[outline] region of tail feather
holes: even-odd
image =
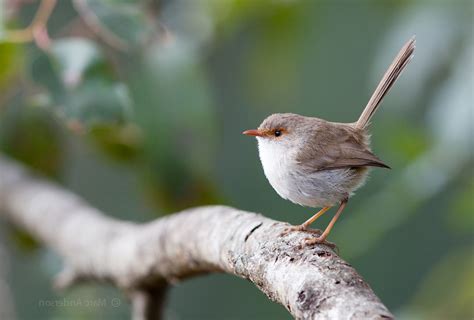
[[[413,56],[416,40],[413,36],[402,48],[386,72],[375,90],[363,112],[356,123],[356,127],[362,129],[367,127],[371,118],[377,109],[383,99],[402,72]]]

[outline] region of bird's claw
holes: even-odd
[[[315,238],[305,238],[302,242],[303,245],[304,243],[304,246],[308,246],[316,244],[319,244],[324,242],[324,239],[319,238],[321,237],[317,237]]]
[[[300,246],[302,248],[313,245],[318,244],[322,244],[328,246],[332,249],[333,249],[337,248],[336,244],[329,242],[324,239],[320,237],[315,237],[317,238],[305,238],[302,242]]]
[[[321,234],[321,232],[320,230],[310,229],[303,225],[299,225],[297,226],[291,226],[285,229],[280,235],[281,236],[285,236],[292,232],[296,232],[295,231],[299,232],[303,232],[315,234]]]

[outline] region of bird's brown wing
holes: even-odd
[[[311,171],[317,171],[346,168],[373,166],[378,167],[390,168],[369,150],[368,146],[362,134],[349,127],[341,126],[343,124],[337,124],[327,123],[333,128],[320,128],[315,132],[313,137],[306,143],[306,147],[298,154],[297,161]]]
[[[344,145],[340,145],[339,154],[333,154],[332,157],[326,157],[321,161],[316,161],[316,170],[320,171],[323,170],[339,169],[344,168],[365,167],[368,166],[390,168],[389,166],[384,163],[377,157],[373,153],[368,150],[362,150],[354,148],[351,146]]]

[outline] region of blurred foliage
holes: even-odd
[[[58,134],[58,126],[56,122],[45,108],[24,106],[18,100],[7,109],[0,119],[0,143],[3,151],[18,159],[36,169],[50,176],[57,176],[59,172],[59,166],[61,165],[62,155],[60,143],[60,137]]]
[[[147,1],[122,0],[118,1],[87,0],[85,5],[88,9],[95,17],[101,24],[102,31],[108,34],[119,47],[123,48],[131,46],[138,46],[142,45],[148,30],[146,23],[146,12],[143,7]]]
[[[97,125],[90,129],[90,134],[92,138],[92,142],[99,145],[99,148],[111,157],[119,161],[129,162],[137,160],[138,155],[140,154],[141,138],[141,130],[132,124],[125,125],[125,126],[118,124],[100,124],[102,125]]]
[[[421,313],[417,316],[424,319],[463,319],[473,312],[474,288],[472,285],[474,282],[474,255],[471,249],[450,254],[444,258],[427,276],[419,291],[415,297],[413,303],[413,313]]]
[[[474,178],[467,182],[468,185],[463,187],[457,195],[453,197],[450,209],[451,214],[445,216],[448,224],[451,228],[453,232],[460,232],[468,234],[471,234],[474,229],[474,201],[473,197],[474,193]]]
[[[55,109],[56,113],[70,123],[76,123],[80,127],[104,123],[119,123],[124,121],[127,115],[127,111],[130,107],[126,89],[123,85],[113,79],[110,71],[103,63],[103,58],[95,45],[87,40],[70,38],[59,41],[53,45],[50,53],[36,51],[31,58],[32,62],[30,68],[32,79],[38,84],[45,89],[50,98],[51,107]]]
[[[22,252],[30,253],[35,250],[39,249],[41,246],[31,235],[23,230],[12,224],[8,224],[9,235],[11,239]]]
[[[47,21],[35,21],[40,1],[10,1],[0,2],[0,150],[57,179],[110,214],[129,212],[127,218],[133,221],[146,214],[146,219],[192,206],[216,203],[232,204],[240,208],[272,214],[273,218],[300,223],[310,212],[278,198],[262,174],[255,144],[239,134],[242,130],[256,127],[266,115],[277,112],[294,112],[342,122],[355,120],[378,80],[400,45],[415,33],[419,42],[415,58],[385,101],[372,126],[374,151],[392,166],[392,172],[375,171],[369,184],[354,197],[331,237],[340,247],[342,256],[349,259],[400,318],[467,319],[474,317],[472,307],[474,281],[472,253],[474,232],[473,113],[473,9],[469,1],[409,1],[215,0],[141,0],[88,0],[58,1]],[[283,309],[270,303],[249,285],[216,276],[187,282],[171,292],[169,319],[273,319],[288,316]],[[56,271],[51,257],[20,257],[12,250],[15,267],[12,281],[22,318],[118,317],[129,313],[123,305],[119,310],[85,309],[39,309],[35,303],[37,296],[57,298],[48,288],[49,277]],[[25,248],[35,247],[27,235],[14,231],[12,240]],[[71,299],[89,293],[96,297],[117,294],[88,288],[70,294]],[[48,261],[39,270],[29,267],[42,259]],[[236,300],[247,308],[235,307]],[[24,293],[25,287],[38,289]],[[328,215],[317,226],[327,223]]]
[[[22,48],[18,46],[14,45],[10,43],[0,43],[0,61],[3,61],[0,65],[0,90],[5,90],[9,83],[19,70],[17,69],[20,67],[22,58]]]

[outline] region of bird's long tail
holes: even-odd
[[[384,75],[370,99],[367,105],[356,123],[356,127],[363,129],[367,127],[371,118],[377,109],[383,99],[402,72],[413,56],[416,41],[414,36],[404,45]]]

